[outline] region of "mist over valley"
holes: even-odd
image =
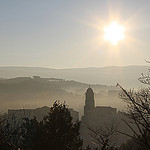
[[[80,112],[80,116],[83,114],[83,110],[85,98],[85,92],[89,85],[91,86],[95,93],[95,97],[96,105],[109,106],[115,107],[119,110],[124,109],[124,105],[123,101],[118,98],[118,93],[119,95],[120,89],[115,85],[118,83],[122,85],[125,89],[133,87],[136,88],[143,85],[138,81],[138,79],[142,73],[146,73],[148,69],[148,66],[131,66],[121,67],[111,66],[113,67],[93,68],[85,68],[63,69],[54,69],[34,67],[0,67],[0,97],[1,105],[0,110],[3,111],[8,110],[6,109],[35,108],[45,106],[51,106],[53,102],[57,100],[66,103],[70,107]]]

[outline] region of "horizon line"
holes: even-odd
[[[136,66],[134,67],[139,66],[139,67],[142,66],[150,66],[148,65],[137,65],[133,64],[135,65],[115,65],[101,66],[97,67],[99,66],[95,67],[94,66],[86,67],[73,67],[59,68],[46,67],[42,66],[14,66],[16,65],[12,66],[0,66],[0,68],[38,68],[49,69],[60,70],[75,69],[81,69],[96,68],[100,68],[115,67],[131,67]]]

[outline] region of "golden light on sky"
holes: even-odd
[[[111,44],[116,45],[117,45],[119,41],[124,39],[125,37],[124,33],[125,29],[125,27],[120,25],[116,22],[115,21],[113,22],[108,26],[107,25],[104,29],[104,38],[105,40],[110,42]]]

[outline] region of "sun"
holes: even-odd
[[[105,35],[104,33],[104,38],[105,40],[110,42],[111,44],[116,45],[117,45],[119,41],[124,39],[125,37],[124,33],[125,29],[124,26],[119,25],[118,23],[114,21],[115,22],[112,22],[108,27],[107,25],[104,29]]]

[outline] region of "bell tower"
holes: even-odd
[[[86,114],[95,107],[94,97],[94,93],[92,89],[89,87],[86,92],[85,95],[86,99],[85,100],[84,113],[84,115],[88,115]]]

